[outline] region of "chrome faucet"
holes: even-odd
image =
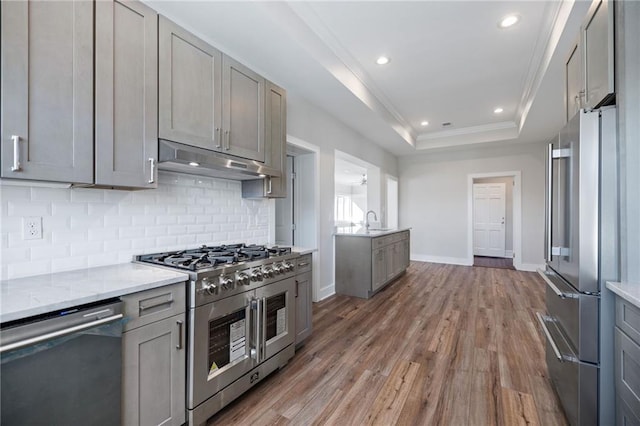
[[[372,210],[368,210],[365,217],[365,226],[367,231],[368,231],[370,226],[369,219],[369,214],[372,213],[373,213],[374,217],[375,222],[376,221],[378,220],[377,217],[376,213]]]

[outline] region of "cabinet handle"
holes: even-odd
[[[268,179],[268,187],[267,194],[272,194],[272,181],[271,177],[266,178]]]
[[[154,183],[155,167],[155,159],[153,158],[149,158],[148,160],[150,163],[150,178],[148,181],[149,185],[150,184]]]
[[[230,131],[226,129],[225,134],[226,141],[225,148],[223,149],[228,150],[230,149]]]
[[[299,292],[299,281],[297,280],[295,280],[296,285],[295,292],[295,298],[298,298]]]
[[[176,347],[176,349],[182,349],[183,345],[182,335],[183,333],[183,321],[181,320],[177,320],[179,321],[176,321],[178,328],[178,344]]]
[[[299,267],[303,267],[309,265],[309,262],[302,262],[298,264]]]
[[[221,148],[221,139],[220,141],[221,135],[221,130],[220,128],[216,128],[215,131],[216,143],[215,147],[217,148]]]
[[[16,135],[12,135],[11,138],[13,142],[13,151],[14,149],[13,156],[13,166],[11,167],[11,171],[15,172],[17,171],[21,171],[20,154],[20,146],[19,144],[20,140],[20,136]]]
[[[552,198],[553,182],[552,183],[553,175],[553,144],[548,144],[547,161],[547,191],[545,223],[546,227],[546,262],[552,262],[552,204],[553,196]]]

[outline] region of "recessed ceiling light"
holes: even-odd
[[[499,28],[507,28],[512,26],[516,24],[520,19],[521,18],[517,15],[513,14],[512,15],[508,15],[503,18],[498,24]]]
[[[429,122],[425,120],[426,121],[423,121],[419,124],[422,126],[428,126],[429,124]]]
[[[391,60],[387,57],[385,56],[381,56],[377,58],[376,63],[379,65],[385,65],[389,63],[390,61]]]
[[[190,162],[189,165],[194,167],[198,167],[199,165],[199,163],[195,162]]]
[[[503,112],[503,108],[499,107],[498,107],[494,109],[494,113],[497,114],[499,114]]]

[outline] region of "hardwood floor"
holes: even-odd
[[[337,295],[314,305],[314,331],[312,336],[285,368],[267,378],[210,420],[210,425],[363,425],[567,425],[566,420],[548,378],[545,364],[543,335],[534,313],[544,308],[544,284],[535,274],[504,269],[481,268],[413,262],[406,274],[370,300]]]

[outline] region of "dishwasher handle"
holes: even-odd
[[[37,336],[25,339],[9,344],[0,347],[0,353],[25,347],[45,341],[60,337],[91,328],[118,320],[124,318],[122,313],[88,322]]]

